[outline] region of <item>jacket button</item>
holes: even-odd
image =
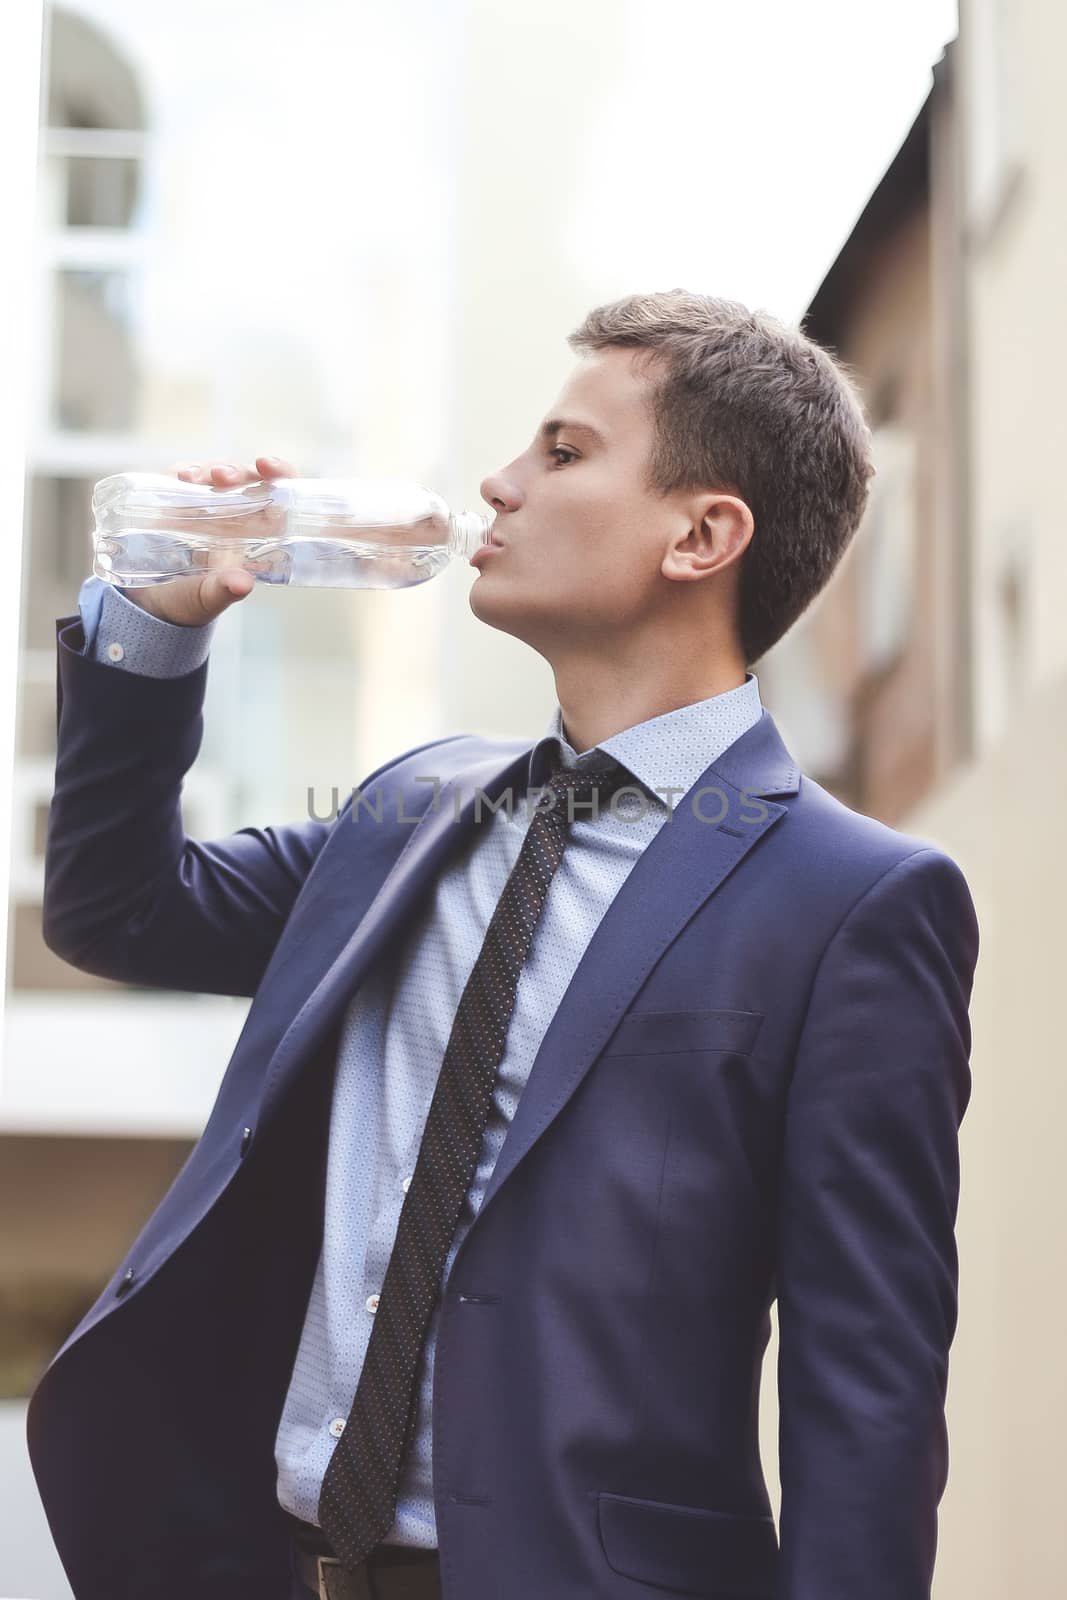
[[[122,1296],[127,1292],[132,1284],[135,1274],[133,1267],[127,1269],[121,1281],[116,1289],[116,1296]]]
[[[243,1159],[251,1141],[252,1135],[252,1129],[246,1126],[243,1131],[240,1148],[240,1157]]]

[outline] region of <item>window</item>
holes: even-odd
[[[140,403],[133,321],[134,276],[124,268],[91,269],[61,269],[55,276],[55,318],[56,339],[50,417],[52,425],[69,431],[123,432],[134,428]]]
[[[131,225],[141,192],[141,156],[116,156],[77,152],[87,145],[90,151],[96,143],[66,132],[47,130],[44,136],[45,169],[41,175],[45,223],[54,227],[72,229],[128,229]]]
[[[34,474],[29,481],[26,511],[27,538],[24,548],[24,597],[23,642],[25,649],[45,651],[54,658],[56,617],[71,613],[71,603],[91,567],[92,477]],[[54,659],[44,675],[54,683]]]

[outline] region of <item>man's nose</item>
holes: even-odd
[[[480,492],[484,500],[498,512],[508,512],[516,510],[521,502],[521,495],[515,483],[502,473],[498,472],[487,476],[481,483]]]

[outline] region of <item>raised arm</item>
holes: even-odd
[[[57,772],[46,837],[43,936],[49,948],[80,970],[127,983],[187,991],[251,996],[255,993],[290,911],[335,823],[312,820],[262,828],[246,827],[220,840],[200,841],[185,836],[180,805],[182,783],[201,746],[209,644],[216,617],[252,587],[248,574],[215,572],[121,595],[110,585],[88,579],[79,596],[79,614],[57,619]],[[222,467],[184,470],[225,483],[233,477]],[[286,463],[258,459],[259,473],[293,473]],[[365,780],[366,784],[410,753],[405,750]],[[255,469],[235,469],[255,478]]]

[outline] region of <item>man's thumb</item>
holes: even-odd
[[[255,581],[251,574],[239,568],[235,570],[221,574],[221,581],[224,588],[232,599],[244,598],[251,591]]]
[[[235,602],[243,598],[250,593],[255,581],[251,574],[241,569],[226,569],[207,574],[201,592],[201,605],[211,618],[217,616]]]

